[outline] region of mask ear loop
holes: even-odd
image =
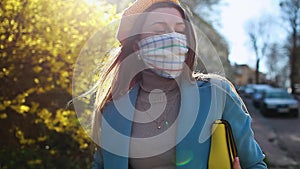
[[[138,60],[142,60],[141,57],[140,52],[137,53],[137,58]]]
[[[138,60],[142,60],[141,57],[140,50],[138,44],[138,40],[135,40],[133,45],[133,49],[137,54],[137,58]]]
[[[133,46],[133,50],[137,53],[137,58],[138,60],[142,60],[142,59],[139,46],[138,44],[138,40],[136,39],[134,42]]]

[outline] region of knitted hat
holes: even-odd
[[[173,2],[177,4],[179,4],[179,0],[136,0],[132,5],[124,10],[122,17],[121,22],[119,26],[117,34],[117,38],[120,42],[128,37],[130,37],[130,32],[134,23],[135,23],[136,17],[143,12],[148,8],[154,4],[156,3],[163,2]]]

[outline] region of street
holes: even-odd
[[[283,168],[294,169],[300,169],[300,118],[284,117],[280,116],[272,117],[267,117],[262,116],[258,109],[253,106],[251,100],[243,97],[243,99],[246,104],[252,118],[252,127],[254,131],[256,140],[260,145],[262,149],[266,155],[269,165],[269,169],[279,169]]]

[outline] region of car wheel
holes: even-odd
[[[261,114],[266,117],[268,116],[267,112],[266,111],[265,105],[261,105],[260,110]]]
[[[298,118],[299,117],[299,113],[298,112],[294,112],[296,113],[293,113],[293,117]]]

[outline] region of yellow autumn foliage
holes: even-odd
[[[119,16],[116,11],[116,7],[103,1],[87,4],[87,0],[58,0],[54,1],[42,0],[0,0],[0,7],[0,88],[0,164],[2,168],[85,168],[91,165],[91,153],[89,148],[92,144],[89,137],[81,126],[73,109],[65,109],[66,104],[72,97],[72,83],[73,71],[77,58],[90,37],[100,30],[100,34],[111,35],[113,31],[109,30],[108,24]],[[92,56],[100,56],[105,54],[106,50],[116,42],[112,35],[97,41],[102,50],[97,49],[97,53],[92,53]],[[83,82],[80,87],[82,91],[87,90],[87,86]],[[94,65],[98,64],[103,60],[95,58]]]

